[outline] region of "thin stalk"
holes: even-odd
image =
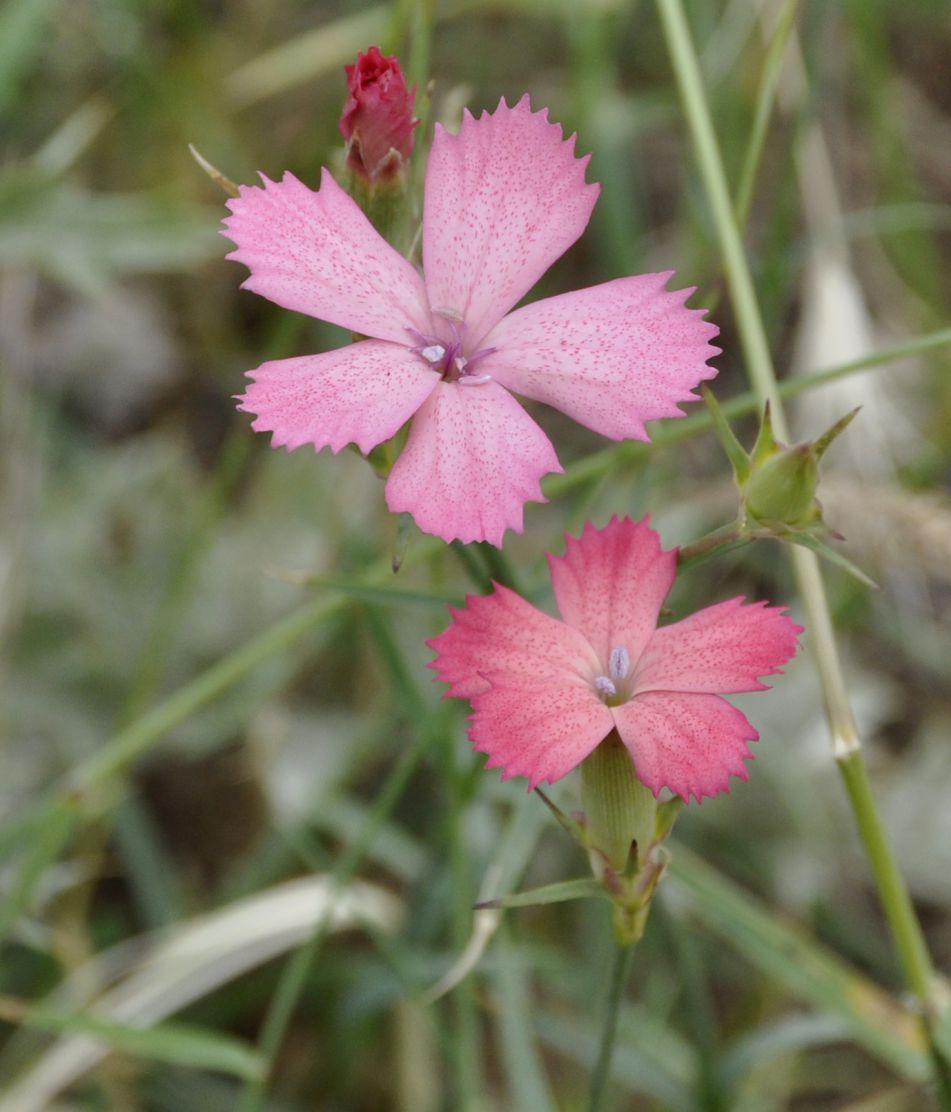
[[[635,945],[617,945],[611,979],[607,1008],[600,1039],[597,1059],[589,1082],[588,1112],[599,1112],[603,1107],[604,1098],[606,1094],[617,1031],[621,1003],[633,963]]]
[[[738,226],[745,226],[750,210],[757,173],[783,67],[787,42],[795,21],[799,0],[785,0],[767,51],[750,138],[740,176],[740,183],[736,196],[735,209]]]
[[[450,733],[443,740],[443,762],[448,794],[444,829],[451,881],[451,944],[455,952],[462,953],[468,943],[473,921],[473,907],[474,888],[462,821],[465,813],[463,775],[451,750],[456,738]],[[453,994],[454,1020],[451,1039],[455,1077],[456,1106],[463,1112],[474,1112],[478,1106],[480,1089],[480,1052],[479,1021],[475,977],[465,977],[455,988]]]
[[[678,572],[714,557],[725,554],[747,544],[752,539],[740,523],[735,521],[716,529],[695,541],[680,547],[677,557]]]
[[[833,628],[816,556],[797,547],[792,555],[806,611],[837,762],[892,936],[907,986],[924,1005],[928,1040],[935,1049],[929,1020],[935,981],[933,967],[907,888],[889,846],[870,789],[833,632]],[[731,203],[720,153],[704,92],[700,70],[681,0],[657,0],[657,5],[725,263],[726,275],[750,382],[761,403],[771,402],[774,428],[780,438],[788,440],[788,428],[756,294]]]

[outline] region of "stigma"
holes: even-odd
[[[626,680],[630,670],[630,656],[625,646],[617,646],[610,651],[608,662],[608,674],[601,674],[595,677],[593,684],[595,691],[604,702],[614,705],[625,700],[628,696],[622,691],[619,696],[619,686]]]

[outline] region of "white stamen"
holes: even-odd
[[[625,647],[619,646],[611,650],[609,661],[609,672],[612,679],[618,681],[623,680],[628,674],[630,667],[630,658],[628,652]]]
[[[483,385],[492,381],[492,376],[488,374],[475,375],[471,374],[463,374],[457,381],[458,385],[463,386],[476,386]]]
[[[601,675],[594,678],[594,686],[598,693],[605,697],[611,697],[616,696],[617,692],[615,685],[609,677]]]
[[[440,363],[445,356],[446,350],[441,344],[432,344],[422,349],[420,353],[424,359],[434,365]]]

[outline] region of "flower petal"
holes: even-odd
[[[638,523],[615,517],[600,531],[589,523],[578,540],[567,535],[565,556],[548,556],[556,600],[564,621],[580,631],[593,646],[603,669],[607,670],[612,650],[624,648],[633,666],[654,632],[662,603],[674,580],[676,567],[676,550],[662,551],[657,533],[649,528],[646,519]]]
[[[430,320],[424,285],[418,272],[378,234],[357,205],[324,169],[319,191],[313,191],[287,172],[279,184],[262,176],[264,188],[241,186],[239,197],[226,202],[233,215],[225,220],[226,234],[238,247],[226,257],[245,264],[252,272],[243,286],[288,309],[292,309],[372,337],[402,343],[410,342],[408,329],[430,331]]]
[[[516,678],[513,683],[506,674],[505,682],[496,682],[496,676],[490,676],[490,687],[472,697],[473,713],[469,734],[475,750],[488,754],[487,768],[502,767],[504,779],[514,776],[528,776],[530,791],[541,781],[554,782],[580,764],[614,727],[611,712],[582,680],[568,683],[562,675],[548,679]]]
[[[786,616],[782,608],[769,607],[764,601],[744,606],[742,596],[704,609],[676,623],[657,630],[641,656],[634,678],[635,693],[653,690],[680,692],[724,693],[763,690],[768,686],[758,681],[758,677],[781,672],[781,666],[796,653],[798,636],[803,630]]]
[[[532,303],[506,316],[483,341],[484,346],[498,349],[481,361],[479,369],[515,392],[553,406],[587,427],[609,438],[648,440],[644,422],[683,415],[678,403],[696,400],[693,389],[718,372],[705,362],[720,351],[708,342],[718,333],[715,325],[702,319],[704,310],[686,308],[683,303],[693,290],[665,291],[671,272],[625,278]]]
[[[407,444],[392,469],[386,485],[386,500],[391,512],[409,511],[421,529],[447,540],[486,540],[499,546],[507,528],[522,532],[524,503],[529,500],[544,501],[539,484],[542,475],[563,470],[547,437],[510,394],[493,382],[468,387],[441,381],[414,418]]]
[[[392,436],[420,408],[439,382],[439,377],[406,347],[384,341],[368,340],[327,353],[268,362],[248,374],[254,380],[240,400],[239,409],[257,415],[251,426],[257,431],[272,431],[272,447],[284,446],[291,450],[309,442],[318,450],[329,445],[334,453],[353,441],[364,454]]]
[[[502,99],[494,113],[475,119],[466,111],[459,134],[453,136],[437,125],[427,167],[424,208],[423,256],[427,290],[433,311],[447,310],[466,322],[472,351],[482,338],[584,231],[600,187],[585,183],[584,176],[589,157],[574,157],[574,136],[563,141],[561,127],[547,122],[547,109],[533,114],[527,95],[512,109]]]
[[[746,780],[748,775],[744,762],[752,756],[747,742],[758,740],[758,733],[738,709],[717,695],[650,692],[639,695],[611,711],[619,734],[631,754],[638,777],[656,796],[665,786],[688,802],[692,794],[699,800],[727,789],[732,774]]]
[[[557,672],[563,673],[567,683],[590,676],[598,663],[590,646],[578,631],[544,613],[507,588],[497,585],[493,593],[486,596],[469,596],[463,609],[451,609],[452,621],[447,629],[426,643],[438,654],[429,666],[436,670],[440,681],[451,684],[446,697],[468,698],[489,688],[487,674],[494,673],[531,680],[549,678]]]

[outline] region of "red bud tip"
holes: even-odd
[[[373,184],[396,176],[412,152],[414,140],[413,131],[419,121],[412,116],[416,89],[408,89],[399,62],[395,56],[384,57],[377,46],[370,46],[365,54],[358,55],[357,62],[345,67],[348,84],[348,94],[340,120],[340,130],[347,143],[347,164],[355,174]]]

